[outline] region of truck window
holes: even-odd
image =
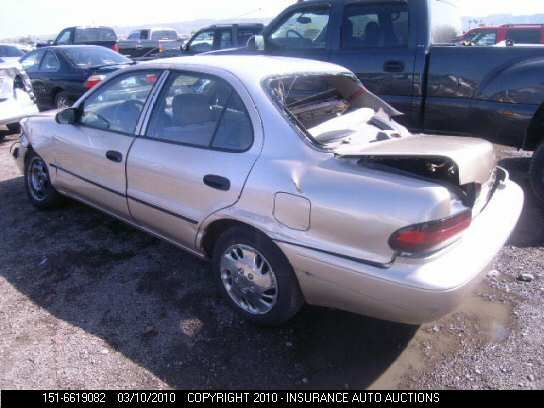
[[[223,30],[219,31],[219,49],[226,49],[231,48],[233,47],[232,36],[232,32],[229,28],[228,30]]]
[[[70,42],[71,34],[71,30],[67,29],[68,30],[64,30],[59,36],[56,41],[56,44],[62,45],[63,44],[69,44]]]
[[[295,11],[286,17],[283,21],[270,35],[268,41],[274,48],[285,49],[324,49],[327,45],[327,37],[330,14],[330,7],[320,7]]]
[[[430,21],[431,43],[436,44],[453,44],[462,32],[462,22],[457,5],[450,0],[428,0],[430,15]]]
[[[507,40],[513,41],[515,45],[516,44],[541,44],[541,31],[537,29],[510,29],[507,33]]]
[[[117,37],[113,29],[109,28],[77,28],[75,31],[74,43],[94,42],[109,41],[117,41]]]
[[[370,5],[358,4],[346,6],[344,14],[344,19],[342,27],[342,48],[350,49],[384,47],[407,47],[409,35],[409,14],[407,4],[374,4]]]
[[[248,42],[250,38],[261,33],[263,29],[255,28],[238,28],[238,34],[237,32],[238,41],[238,45],[245,46]]]
[[[496,30],[483,30],[480,32],[471,39],[471,41],[474,45],[481,46],[491,46],[496,44],[497,42],[497,34]]]
[[[205,52],[213,50],[214,36],[215,32],[213,30],[209,31],[204,31],[196,35],[191,42],[189,46],[190,51],[194,52],[199,53]]]
[[[128,37],[128,40],[131,40],[136,41],[141,39],[141,32],[140,30],[132,32]]]
[[[177,32],[170,30],[158,30],[152,32],[151,40],[170,40],[174,41],[178,39],[178,37]]]

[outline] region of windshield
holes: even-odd
[[[14,46],[2,45],[0,45],[0,57],[21,57],[25,55],[20,49]]]
[[[117,41],[117,37],[113,29],[109,28],[77,28],[75,31],[75,43],[92,42],[99,42],[103,41],[106,42],[113,42]]]
[[[80,48],[68,48],[63,50],[64,53],[69,60],[75,65],[80,68],[86,69],[112,65],[127,64],[131,63],[131,60],[113,51],[103,47],[87,47],[83,46]]]
[[[279,78],[274,78],[267,81],[268,91],[273,100],[306,135],[313,142],[322,146],[331,147],[335,145],[349,143],[368,143],[386,140],[407,135],[408,131],[391,119],[402,114],[365,88],[362,84],[352,73],[336,74],[337,75],[309,74],[292,75]]]

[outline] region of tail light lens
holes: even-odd
[[[105,79],[105,75],[91,75],[87,80],[85,84],[85,88],[88,90],[91,89],[97,85]]]
[[[112,46],[112,50],[116,52],[119,52],[120,49],[118,44],[116,43]]]
[[[468,210],[455,216],[440,220],[415,225],[404,228],[394,233],[389,240],[389,244],[391,248],[402,253],[417,254],[439,249],[453,242],[464,231],[469,228],[472,222],[472,212]]]

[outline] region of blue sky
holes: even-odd
[[[242,16],[253,17],[266,17],[273,16],[295,0],[142,0],[138,1],[126,0],[1,0],[0,10],[0,38],[28,35],[56,34],[65,26],[99,24],[117,26],[164,23],[193,20],[203,18],[223,19]],[[480,16],[498,13],[525,14],[544,13],[544,0],[458,0],[463,15]]]

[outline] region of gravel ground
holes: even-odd
[[[0,146],[0,389],[34,388],[85,389],[110,388],[114,389],[221,388],[400,388],[544,388],[544,273],[544,215],[529,194],[522,220],[507,247],[499,254],[493,271],[459,311],[435,323],[419,327],[390,323],[330,310],[308,307],[293,321],[280,329],[258,329],[240,320],[221,299],[208,272],[207,264],[169,245],[78,203],[69,203],[62,210],[42,213],[27,204],[22,178],[9,156],[9,145],[16,139],[12,134]],[[526,173],[529,158],[507,149],[500,149],[506,167],[510,169],[514,178],[527,189]],[[532,282],[519,282],[520,274],[532,274]]]

